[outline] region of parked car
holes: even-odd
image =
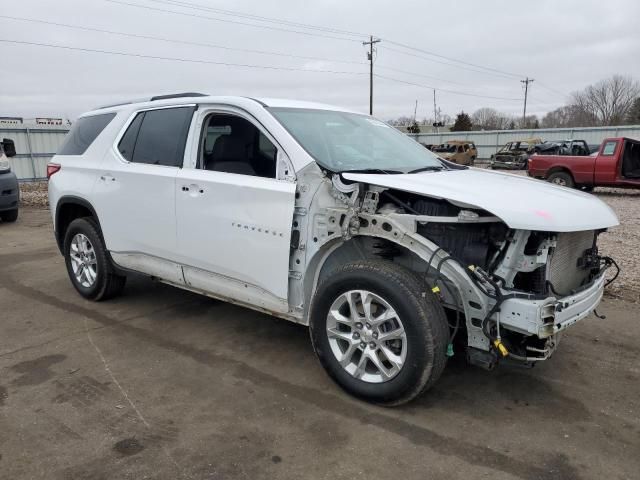
[[[19,201],[20,193],[18,180],[14,172],[12,172],[8,158],[15,156],[16,152],[13,140],[5,138],[0,143],[0,219],[3,222],[16,222],[19,212]]]
[[[547,141],[534,147],[534,154],[555,155],[587,156],[595,152],[599,147],[599,145],[588,145],[585,140],[557,140],[555,141]]]
[[[451,162],[462,165],[473,165],[477,157],[477,150],[475,144],[472,142],[460,140],[452,140],[446,143],[433,147],[431,150],[443,158]]]
[[[536,146],[542,143],[541,138],[530,138],[523,140],[515,141],[506,143],[503,147],[490,157],[490,169],[526,169],[529,157],[534,153]]]
[[[441,374],[450,355],[463,353],[471,364],[492,368],[504,357],[526,365],[549,358],[557,347],[559,334],[594,311],[602,297],[606,271],[614,262],[596,249],[599,233],[619,223],[611,209],[597,198],[521,177],[474,169],[445,161],[392,127],[369,116],[336,107],[298,101],[184,94],[164,96],[98,109],[79,117],[48,169],[50,202],[55,234],[72,285],[85,299],[104,300],[122,292],[128,271],[140,272],[167,284],[234,303],[309,326],[314,350],[329,375],[349,393],[378,404],[395,405],[407,402],[432,386]]]
[[[622,138],[606,138],[599,150],[595,155],[583,156],[535,155],[530,158],[528,174],[533,177],[546,180],[561,186],[581,188],[586,190],[590,190],[597,186],[607,186],[625,188],[640,188],[640,142],[636,140]]]

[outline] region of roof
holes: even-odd
[[[125,101],[118,103],[97,108],[96,110],[112,109],[117,110],[121,108],[130,107],[134,105],[147,106],[155,106],[176,105],[197,103],[204,104],[210,103],[215,104],[217,103],[230,104],[239,106],[244,104],[248,101],[253,101],[265,107],[292,108],[326,110],[356,113],[361,113],[338,106],[314,102],[296,100],[292,99],[266,98],[267,97],[258,98],[238,96],[215,96],[192,92],[182,93],[153,96],[149,98]]]
[[[471,140],[449,140],[443,143],[448,144],[454,144],[459,145],[457,144],[462,144],[475,143]]]

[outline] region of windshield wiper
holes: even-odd
[[[408,172],[406,172],[410,174],[428,171],[439,171],[447,169],[443,166],[425,166],[427,167],[423,167],[416,169],[412,170]]]
[[[360,169],[344,170],[339,173],[373,173],[394,174],[400,174],[404,173],[404,172],[393,170],[389,170],[378,168],[363,168],[365,169]]]

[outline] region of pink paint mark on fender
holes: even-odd
[[[537,210],[533,212],[538,216],[542,217],[548,220],[551,220],[553,217],[551,213],[546,211],[538,210]]]

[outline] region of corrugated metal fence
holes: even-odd
[[[44,127],[19,125],[20,126],[0,126],[0,138],[9,138],[15,142],[17,155],[9,159],[12,169],[20,180],[37,180],[46,178],[46,165],[58,149],[68,131],[68,127],[60,127],[48,126]]]
[[[541,138],[545,140],[553,140],[576,139],[584,140],[589,144],[599,144],[607,137],[627,137],[640,140],[640,125],[633,126],[605,127],[571,128],[547,129],[515,130],[489,131],[451,132],[440,133],[408,134],[418,141],[425,144],[441,144],[451,140],[468,140],[474,142],[478,150],[478,159],[487,159],[507,142],[529,138]]]
[[[507,142],[532,137],[539,137],[545,140],[582,139],[591,144],[601,143],[604,138],[623,136],[640,140],[640,125],[635,126],[603,127],[556,129],[455,132],[448,132],[437,134],[408,134],[419,142],[427,144],[439,144],[455,139],[474,141],[479,151],[478,159],[488,159],[496,150]],[[67,127],[54,127],[24,126],[0,126],[0,138],[8,138],[13,139],[16,145],[17,155],[10,159],[12,169],[20,179],[25,181],[42,179],[46,177],[46,164],[58,149],[68,131]]]

